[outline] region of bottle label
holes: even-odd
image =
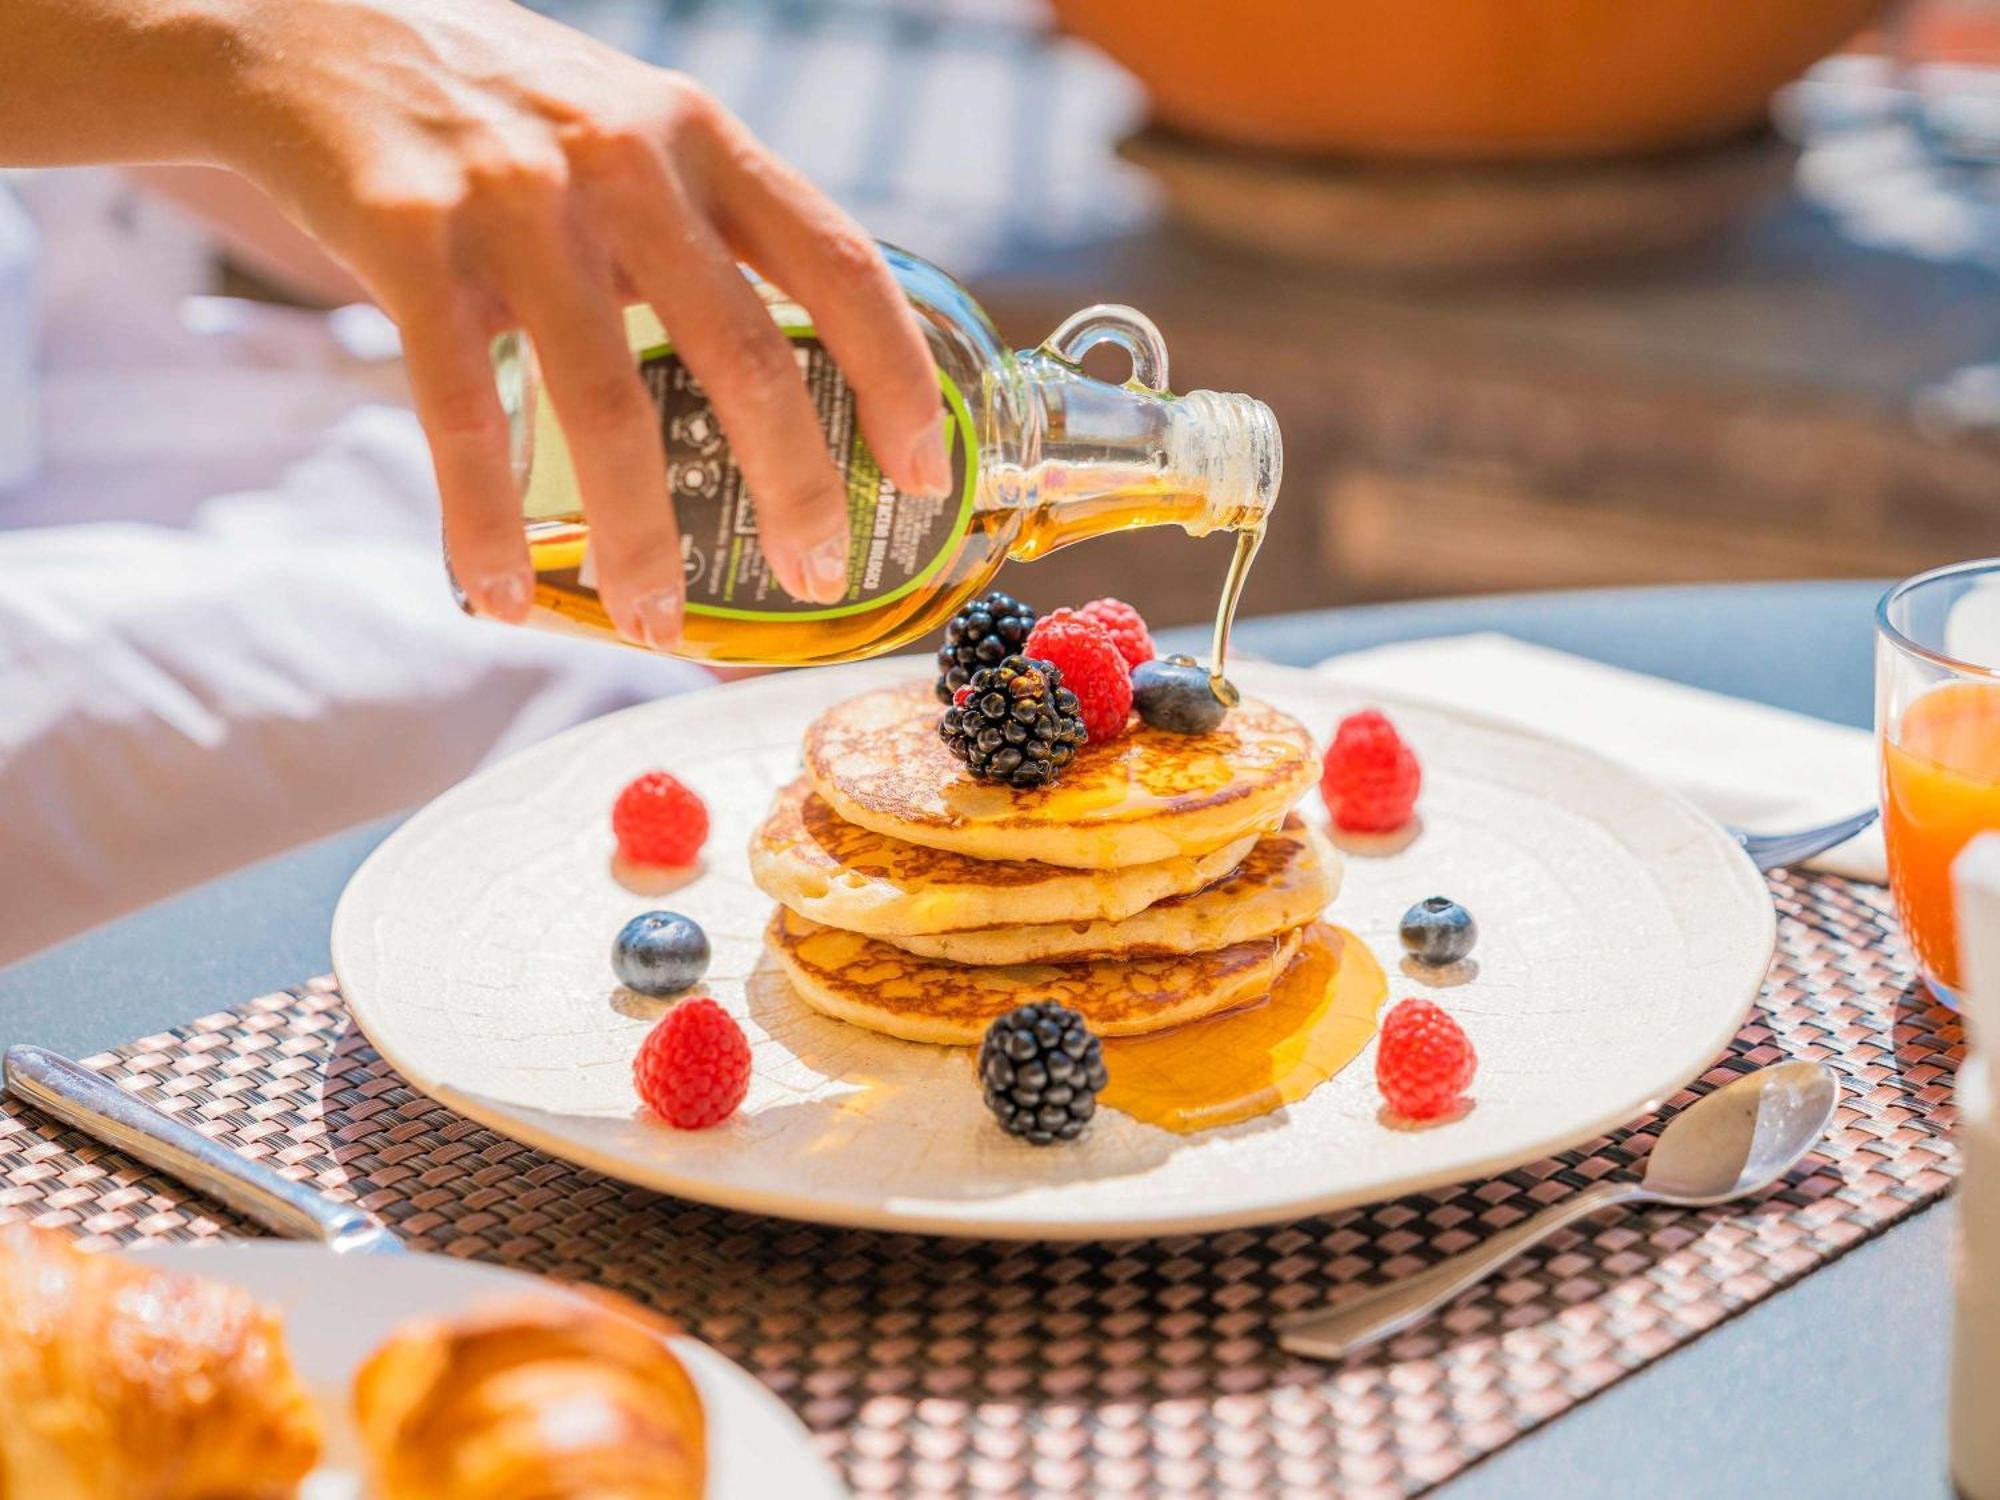
[[[811,327],[784,328],[839,471],[846,479],[851,544],[847,592],[832,605],[795,600],[775,580],[762,550],[755,508],[705,392],[670,344],[641,350],[639,370],[659,414],[683,550],[688,613],[728,618],[798,620],[852,615],[922,588],[948,563],[970,525],[977,480],[978,447],[970,413],[954,382],[939,370],[944,429],[953,482],[949,495],[937,499],[903,494],[886,479],[861,434],[853,392]]]

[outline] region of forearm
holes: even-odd
[[[0,0],[0,164],[97,162],[227,166],[262,188],[294,224],[320,241],[399,322],[416,405],[432,440],[453,567],[476,609],[504,620],[526,617],[533,584],[489,352],[494,334],[515,327],[534,338],[546,387],[566,426],[593,436],[572,448],[606,607],[627,639],[669,650],[679,640],[684,572],[657,413],[627,345],[620,303],[636,292],[675,330],[676,351],[707,389],[760,513],[760,542],[780,583],[798,599],[831,604],[848,588],[847,494],[788,343],[736,262],[754,262],[812,312],[821,338],[854,385],[861,424],[891,479],[909,493],[943,495],[951,487],[934,368],[919,321],[876,247],[836,206],[776,160],[691,79],[641,62],[508,0]]]
[[[224,124],[234,104],[231,85],[237,66],[232,0],[5,0],[0,5],[0,165],[48,165],[102,162],[224,162]]]

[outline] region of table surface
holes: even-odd
[[[1685,1496],[1695,1473],[1709,1496],[1945,1496],[1943,1431],[1950,1316],[1948,1257],[1952,1209],[1924,1212],[1508,1448],[1441,1489],[1454,1500],[1616,1495],[1626,1500]],[[1865,727],[1872,712],[1872,610],[1880,585],[1840,582],[1585,592],[1402,604],[1259,619],[1243,624],[1244,650],[1302,666],[1337,651],[1488,629],[1648,673]],[[0,971],[0,1042],[31,1040],[81,1056],[327,971],[330,912],[348,876],[395,824],[391,818],[249,868]]]

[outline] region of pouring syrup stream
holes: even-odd
[[[1264,539],[1265,527],[1261,521],[1237,533],[1233,555],[1223,585],[1213,631],[1209,672],[1211,690],[1226,707],[1235,708],[1240,702],[1240,693],[1226,677],[1227,657],[1234,620],[1249,572]]]

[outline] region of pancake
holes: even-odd
[[[1267,994],[1299,948],[1299,930],[1202,954],[1051,965],[965,967],[922,958],[868,937],[824,927],[781,907],[766,932],[766,944],[804,1003],[839,1020],[905,1040],[950,1045],[977,1045],[991,1021],[1019,1004],[1052,999],[1079,1011],[1100,1036],[1138,1036],[1246,1004]]]
[[[921,956],[969,965],[1001,965],[1109,957],[1140,957],[1206,952],[1290,930],[1316,919],[1339,891],[1341,858],[1324,837],[1293,814],[1282,829],[1259,840],[1234,870],[1202,891],[1168,898],[1123,920],[1075,920],[1042,925],[1007,925],[976,930],[890,937],[894,945]]]
[[[805,769],[813,788],[840,818],[897,839],[985,860],[1029,860],[1083,869],[1117,868],[1212,852],[1245,835],[1276,829],[1288,808],[1316,779],[1319,770],[1310,734],[1291,716],[1247,698],[1210,734],[1184,736],[1138,724],[1113,741],[1083,747],[1053,787],[1022,790],[977,780],[951,755],[935,730],[940,710],[927,683],[870,691],[825,712],[806,730]]]
[[[999,917],[1022,924],[1117,922],[1171,897],[1200,890],[1228,874],[1250,851],[1257,838],[1251,833],[1207,854],[1094,872],[1024,861],[984,861],[897,840],[838,818],[801,778],[779,793],[772,811],[751,841],[750,866],[758,888],[799,914],[829,927],[899,940],[968,928],[991,927]]]

